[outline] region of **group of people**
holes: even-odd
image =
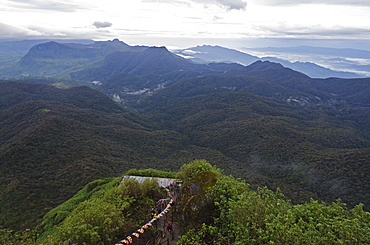
[[[162,212],[161,208],[156,208],[158,209],[152,208],[151,211],[152,220],[153,219],[159,214]],[[168,222],[166,226],[166,228],[167,232],[171,232],[173,229],[171,222]]]
[[[151,213],[152,219],[156,217],[156,216],[162,212],[163,211],[159,208],[155,209],[156,208],[152,208],[151,211]]]

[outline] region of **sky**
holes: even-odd
[[[5,39],[78,39],[111,40],[117,38],[131,45],[169,46],[182,48],[206,44],[233,47],[296,46],[302,45],[321,46],[333,46],[365,49],[370,50],[370,0],[233,0],[106,0],[102,1],[94,0],[51,0],[47,1],[37,0],[0,0],[0,38]]]

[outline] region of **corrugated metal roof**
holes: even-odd
[[[158,185],[160,186],[164,185],[162,186],[168,187],[172,182],[172,184],[177,181],[181,181],[181,179],[173,179],[163,178],[151,177],[133,176],[124,176],[122,180],[123,181],[131,178],[135,179],[140,183],[144,182],[147,179],[153,179],[158,180]]]

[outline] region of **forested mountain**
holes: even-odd
[[[247,54],[239,51],[218,46],[202,45],[204,46],[191,47],[186,49],[180,50],[175,50],[174,52],[179,55],[198,63],[225,62],[239,63],[245,65],[249,65],[260,59],[259,57]]]
[[[329,202],[340,198],[351,207],[363,202],[365,210],[369,210],[370,200],[368,175],[370,163],[370,79],[342,79],[336,78],[314,79],[304,74],[269,61],[257,61],[248,66],[226,63],[195,64],[170,52],[164,47],[132,47],[115,40],[110,42],[94,43],[89,54],[83,51],[88,46],[80,45],[49,43],[36,46],[20,63],[38,66],[37,70],[48,69],[44,62],[58,69],[62,60],[84,60],[85,65],[76,67],[76,62],[63,72],[63,79],[25,79],[21,81],[0,81],[0,228],[22,229],[35,226],[38,219],[48,211],[71,197],[79,189],[92,180],[120,175],[129,169],[152,168],[173,171],[193,159],[205,159],[222,168],[225,172],[244,179],[254,188],[265,185],[274,190],[279,187],[293,203],[305,203],[312,197]],[[85,84],[89,86],[73,87]]]
[[[159,76],[168,73],[180,70],[195,71],[201,72],[207,70],[207,69],[199,65],[197,65],[171,53],[164,47],[140,47],[130,49],[132,50],[111,53],[103,60],[90,67],[74,72],[70,72],[68,76],[72,79],[76,80],[99,81],[104,82],[118,74],[128,74],[142,76],[142,77],[149,76]]]
[[[130,46],[116,39],[111,41],[97,42],[90,44],[62,43],[52,41],[35,45],[15,64],[0,71],[3,77],[58,77],[63,71],[80,66],[83,66],[94,62],[103,58],[114,51],[122,50],[126,50],[130,48]]]
[[[34,46],[41,43],[46,43],[52,41],[60,43],[73,43],[90,44],[94,42],[91,40],[66,40],[60,39],[62,40],[35,39],[37,40],[26,40],[18,41],[4,40],[0,40],[0,77],[3,77],[5,75],[4,72],[9,72],[10,67],[11,67],[15,64]]]
[[[320,79],[314,79],[276,63],[257,61],[251,65],[234,70],[228,71],[221,75],[205,75],[205,76],[182,80],[160,91],[153,95],[153,101],[157,98],[169,98],[199,95],[218,92],[227,92],[234,91],[247,92],[268,97],[276,98],[287,102],[293,105],[309,106],[314,105],[346,106],[359,105],[369,107],[369,93],[370,79],[366,78],[362,79],[340,79],[336,78]]]
[[[206,65],[195,64],[192,62],[176,55],[170,52],[164,47],[149,47],[147,48],[141,47],[139,48],[132,48],[126,51],[121,51],[112,53],[103,60],[89,67],[75,71],[70,71],[65,77],[70,79],[94,82],[98,86],[94,87],[118,101],[130,106],[133,106],[142,96],[147,95],[184,79],[189,78],[198,77],[205,74],[220,74],[237,69],[241,69],[243,66],[236,64],[214,63]]]

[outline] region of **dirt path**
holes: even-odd
[[[182,232],[180,226],[176,223],[174,223],[173,226],[174,230],[173,231],[174,234],[173,235],[174,239],[171,241],[170,241],[169,245],[175,245],[178,241],[179,240],[181,235],[182,235]]]
[[[161,235],[160,239],[156,241],[156,244],[161,245],[175,245],[178,241],[181,235],[182,235],[182,231],[180,225],[176,222],[174,222],[173,217],[174,219],[173,214],[175,208],[177,207],[173,207],[170,212],[169,212],[164,216],[160,219],[159,219],[157,225],[156,223],[156,227],[160,232],[161,230]],[[171,234],[166,230],[167,222],[171,222],[173,227],[173,233]],[[175,204],[177,199],[178,193],[174,191],[174,188],[171,192],[171,195],[173,198]]]
[[[180,226],[176,223],[172,223],[173,229],[173,237],[172,239],[171,234],[166,231],[165,226],[162,225],[167,223],[166,222],[164,218],[161,224],[160,222],[161,227],[157,227],[160,229],[158,230],[162,230],[164,235],[161,240],[160,243],[162,245],[175,245],[178,241],[181,235],[181,230]]]
[[[173,214],[174,210],[172,210],[177,208],[175,206],[170,212],[161,219],[159,221],[157,229],[163,232],[163,235],[161,239],[159,244],[162,245],[175,245],[178,241],[179,240],[181,235],[182,235],[182,230],[180,226],[177,222],[173,220]],[[169,234],[166,229],[167,222],[171,222],[173,227],[173,234]],[[175,203],[176,203],[176,199],[177,197],[176,193],[170,193],[173,195]]]

